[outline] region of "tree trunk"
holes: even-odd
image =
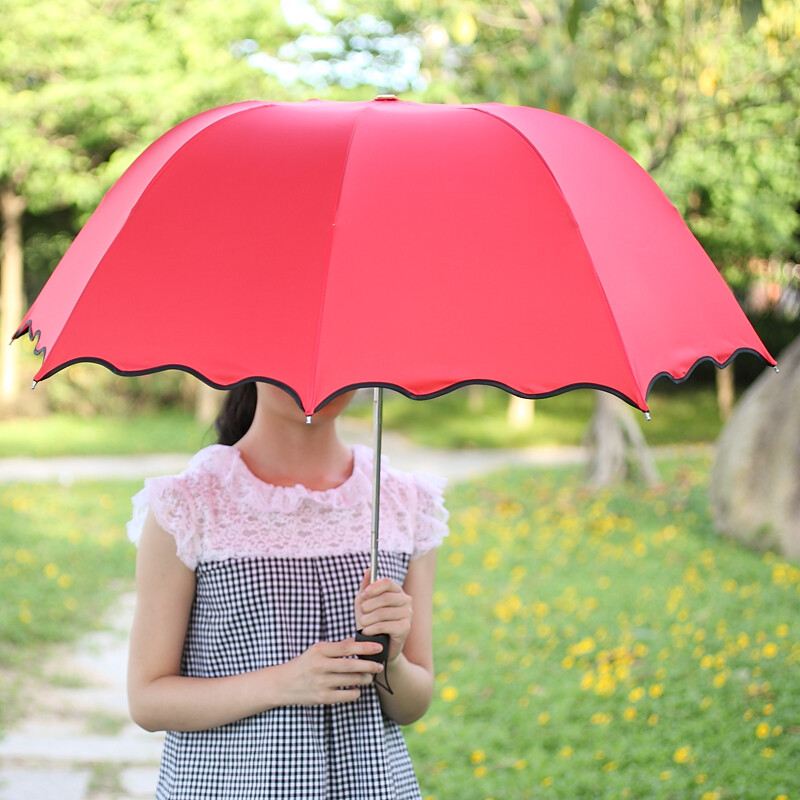
[[[196,420],[200,423],[205,425],[213,422],[219,412],[224,392],[215,389],[196,379],[192,378],[195,385],[195,396],[194,411]]]
[[[723,369],[716,370],[716,378],[717,400],[718,408],[721,420],[726,421],[730,418],[735,402],[735,377],[734,364],[732,361],[728,366]]]
[[[2,238],[0,245],[2,256],[0,287],[0,407],[12,408],[19,396],[18,349],[7,345],[20,322],[24,312],[23,279],[22,218],[27,203],[25,198],[17,194],[9,186],[3,186],[0,190],[0,216],[2,216]]]
[[[648,485],[657,484],[660,479],[657,467],[640,428],[633,417],[633,412],[622,400],[604,391],[595,391],[596,406],[587,436],[590,453],[588,469],[588,483],[595,488],[610,486],[632,477],[638,477]]]
[[[507,421],[510,427],[516,430],[525,430],[531,428],[534,422],[535,408],[535,401],[528,399],[519,397],[515,395],[510,395],[507,413]]]
[[[477,414],[485,411],[485,387],[480,385],[471,384],[466,387],[467,395],[467,404],[469,412]]]

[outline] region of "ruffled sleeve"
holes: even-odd
[[[445,506],[443,492],[447,480],[437,476],[416,471],[413,475],[416,492],[416,509],[414,529],[414,546],[411,559],[415,559],[440,546],[449,532],[447,522],[449,518],[449,513]]]
[[[146,480],[144,488],[133,497],[133,517],[127,524],[127,531],[129,539],[138,546],[148,510],[152,510],[159,525],[175,539],[177,555],[184,564],[191,569],[196,569],[199,560],[201,545],[201,530],[189,482],[185,474],[181,475],[151,478]]]

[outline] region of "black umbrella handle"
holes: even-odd
[[[363,642],[367,641],[381,644],[383,649],[379,652],[374,654],[358,655],[359,659],[372,661],[380,663],[384,665],[384,683],[379,683],[376,678],[376,684],[387,691],[389,694],[393,694],[388,681],[388,671],[387,666],[390,635],[384,633],[372,635],[365,635],[361,631],[357,631],[354,641]]]
[[[359,631],[355,635],[355,642],[373,642],[381,644],[383,649],[379,653],[371,654],[359,655],[358,658],[376,662],[386,665],[388,658],[388,649],[390,636],[386,634],[366,635]]]

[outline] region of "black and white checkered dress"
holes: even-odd
[[[251,475],[236,449],[215,445],[200,452],[181,475],[149,480],[135,499],[129,534],[136,541],[149,506],[162,526],[175,537],[179,557],[196,572],[196,592],[184,647],[182,674],[198,677],[221,677],[276,665],[300,655],[317,641],[339,641],[355,634],[353,602],[368,563],[371,495],[371,450],[355,446],[353,475],[340,487],[320,492],[298,487],[273,487]],[[236,799],[404,800],[421,796],[399,725],[382,715],[376,686],[365,687],[357,702],[323,706],[285,706],[210,730],[167,733],[157,791],[158,800]],[[379,573],[402,585],[410,559],[438,545],[447,532],[440,481],[422,474],[408,475],[386,468],[382,474]]]

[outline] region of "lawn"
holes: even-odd
[[[132,588],[135,552],[124,534],[124,524],[130,514],[130,497],[139,488],[135,483],[79,483],[68,487],[55,484],[16,484],[0,486],[0,673],[0,726],[18,711],[15,704],[14,673],[37,670],[49,644],[71,641],[84,632],[96,627],[109,603],[124,589]]]
[[[633,486],[593,493],[580,486],[580,473],[572,470],[513,470],[450,488],[451,533],[441,549],[435,603],[437,677],[435,701],[426,718],[406,730],[425,798],[471,800],[545,798],[696,798],[702,800],[798,798],[800,745],[800,567],[770,553],[756,554],[719,538],[712,531],[704,499],[709,467],[705,459],[662,464],[666,486],[650,490]],[[77,484],[70,487],[14,485],[0,488],[0,672],[41,659],[43,644],[73,637],[92,624],[115,593],[131,585],[134,552],[122,533],[136,484]],[[1,682],[6,709],[14,693]]]
[[[175,409],[124,416],[95,415],[85,416],[54,413],[43,417],[24,417],[0,420],[0,458],[27,456],[44,457],[83,455],[119,455],[149,453],[186,453],[193,452],[216,440],[210,426],[199,423],[187,412]]]
[[[409,742],[427,798],[477,800],[489,798],[696,798],[700,800],[798,798],[800,750],[800,568],[774,555],[753,553],[714,535],[706,509],[707,462],[663,465],[668,487],[654,491],[632,487],[595,493],[582,489],[577,472],[515,471],[455,487],[449,494],[453,530],[441,553],[435,600],[437,676],[436,699],[427,717],[409,731]]]

